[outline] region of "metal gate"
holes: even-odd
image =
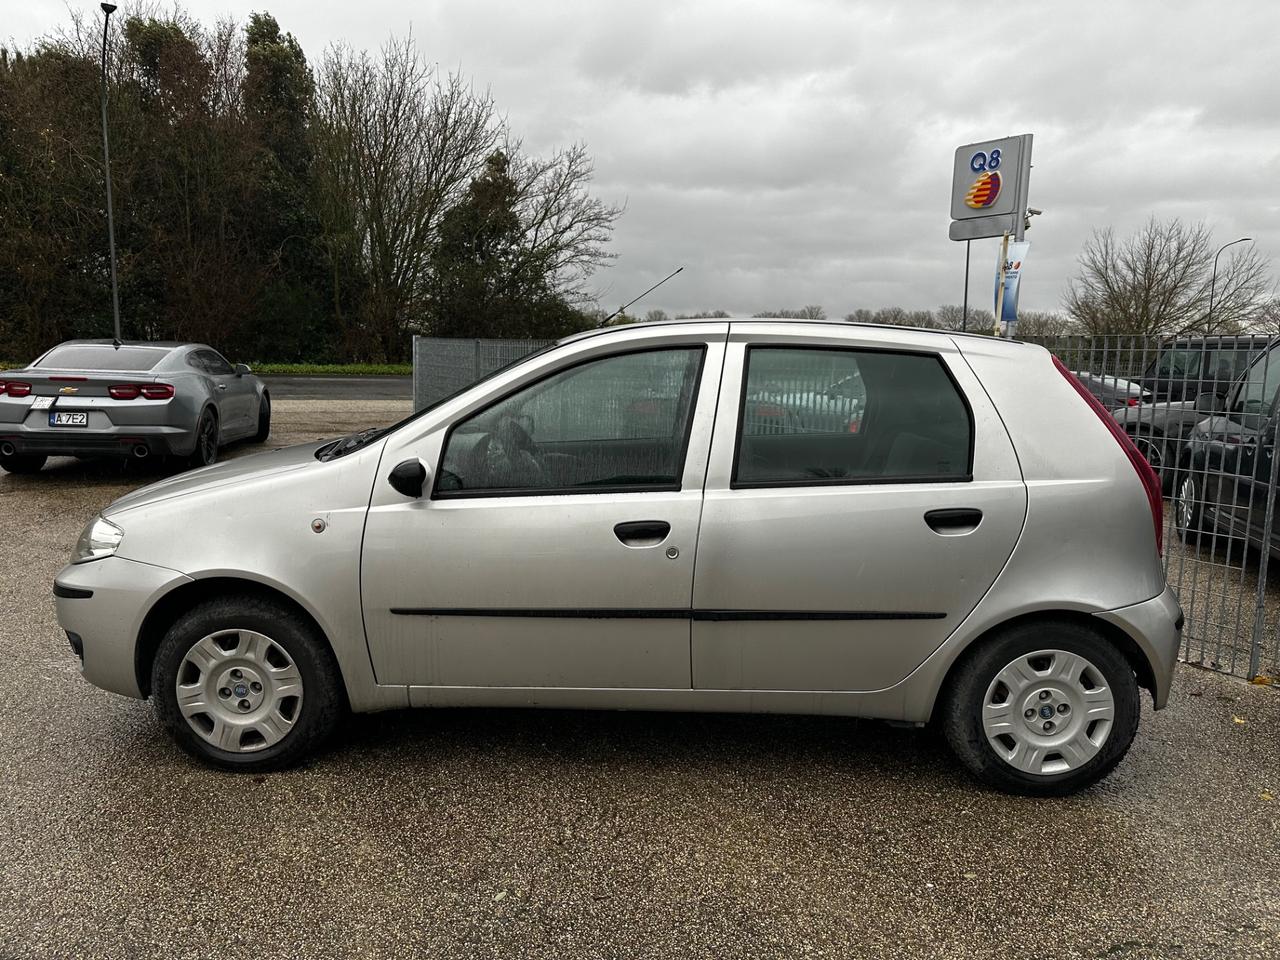
[[[1272,572],[1271,551],[1280,552],[1275,503],[1280,458],[1275,457],[1275,399],[1280,380],[1280,352],[1267,337],[1256,336],[1192,336],[1173,339],[1134,337],[1070,337],[1036,340],[1060,358],[1121,423],[1162,479],[1165,496],[1164,561],[1168,580],[1177,591],[1186,616],[1182,659],[1243,677],[1274,676],[1280,671],[1280,576]]]

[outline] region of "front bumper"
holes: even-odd
[[[1184,619],[1177,596],[1171,587],[1167,586],[1159,596],[1134,605],[1096,614],[1100,618],[1118,627],[1134,640],[1150,665],[1154,682],[1152,693],[1154,709],[1166,707],[1181,643],[1181,635]]]
[[[58,621],[63,630],[77,639],[82,655],[82,673],[88,681],[101,688],[135,698],[143,697],[138,682],[135,652],[144,617],[159,597],[191,579],[176,571],[115,556],[67,566],[55,577],[54,594]]]

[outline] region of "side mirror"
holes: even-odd
[[[241,363],[234,364],[234,374],[239,377],[252,373],[251,369],[247,364]]]
[[[1195,405],[1195,411],[1199,413],[1221,413],[1225,408],[1225,404],[1222,396],[1215,393],[1202,393],[1196,396]]]
[[[421,498],[429,471],[423,462],[418,457],[400,462],[392,471],[388,477],[388,482],[396,491],[409,498],[416,499]]]

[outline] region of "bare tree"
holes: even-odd
[[[762,311],[752,315],[756,318],[772,318],[814,320],[823,320],[827,318],[824,308],[820,305],[806,305],[800,308],[784,308]]]
[[[412,38],[390,41],[376,58],[343,46],[330,49],[318,73],[315,174],[316,208],[325,234],[332,271],[334,305],[353,356],[376,360],[399,354],[402,340],[423,309],[430,252],[441,216],[455,203],[501,141],[501,129],[489,94],[475,92],[459,75],[442,76],[422,59]],[[365,284],[357,316],[346,315],[339,280],[347,264],[358,264]]]
[[[617,256],[605,250],[615,222],[623,212],[623,207],[608,204],[587,193],[594,170],[585,144],[576,144],[545,159],[521,156],[519,143],[511,143],[506,151],[513,159],[511,173],[517,185],[516,209],[523,231],[519,255],[520,261],[511,272],[526,275],[534,273],[544,278],[549,289],[570,304],[581,305],[591,299],[583,285],[595,270]]]
[[[1067,312],[1087,334],[1167,335],[1231,332],[1247,328],[1257,317],[1268,286],[1266,261],[1252,245],[1235,248],[1221,265],[1214,285],[1213,262],[1216,249],[1208,229],[1203,223],[1187,224],[1177,219],[1162,222],[1153,218],[1132,236],[1119,241],[1110,228],[1096,231],[1080,253],[1080,276],[1069,283],[1064,301]],[[1212,314],[1208,311],[1211,285],[1214,289]]]
[[[669,315],[664,311],[660,309],[652,309],[647,312],[644,317],[644,322],[662,322],[670,319]]]
[[[1019,337],[1058,337],[1070,335],[1078,332],[1075,323],[1070,317],[1057,312],[1019,311],[1014,336]]]

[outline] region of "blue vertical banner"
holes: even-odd
[[[998,259],[993,304],[993,309],[1000,309],[1000,315],[997,319],[1003,336],[1012,336],[1018,319],[1017,308],[1021,268],[1029,251],[1030,241],[1010,241],[1008,245],[1007,258],[1003,264],[1005,289],[1002,306],[1000,304],[999,287],[1001,274],[998,251]]]

